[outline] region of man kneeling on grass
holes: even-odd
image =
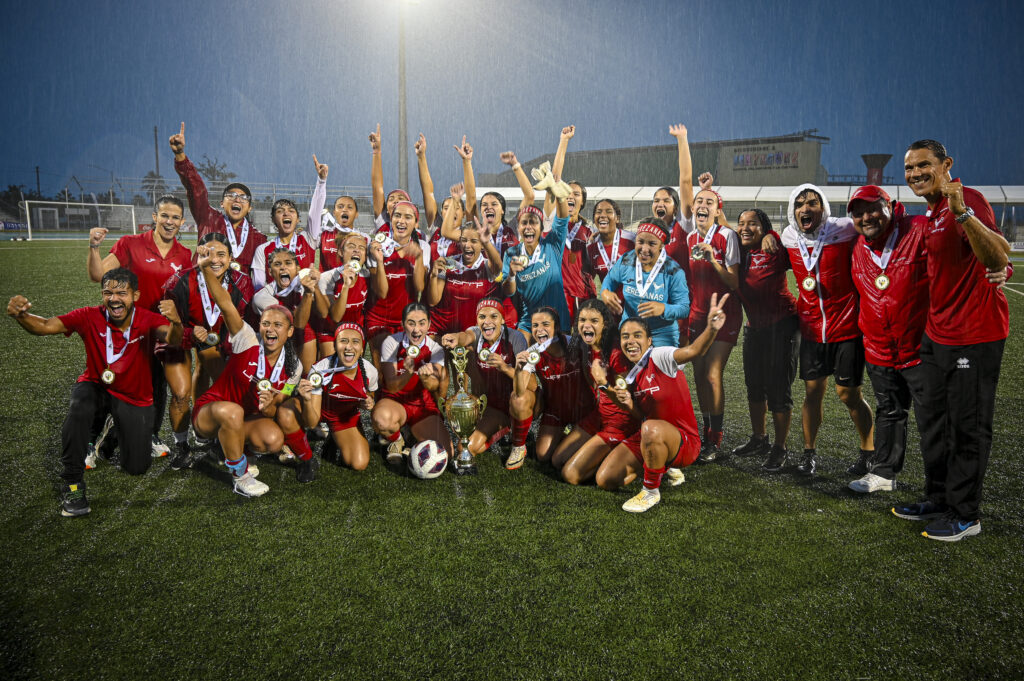
[[[137,276],[126,268],[116,268],[105,273],[101,279],[102,305],[82,308],[57,317],[45,318],[28,313],[32,305],[24,296],[16,295],[10,299],[7,311],[21,326],[34,335],[79,334],[84,342],[87,358],[86,368],[72,389],[70,406],[62,428],[62,495],[61,514],[68,517],[84,515],[90,512],[83,480],[90,428],[97,410],[110,411],[121,449],[121,468],[130,474],[141,475],[147,471],[151,462],[151,437],[154,415],[150,361],[156,341],[177,346],[182,339],[182,326],[172,301],[160,301],[160,314],[134,306],[139,294]]]

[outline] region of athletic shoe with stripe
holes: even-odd
[[[508,470],[515,470],[521,467],[525,461],[527,455],[527,451],[525,445],[511,447],[511,451],[505,463],[505,468]]]
[[[168,455],[170,451],[169,447],[158,439],[159,438],[154,434],[151,439],[151,458],[160,458]]]
[[[960,518],[955,511],[950,510],[927,525],[922,533],[922,537],[947,542],[955,542],[969,536],[978,535],[981,531],[980,519],[970,520]]]
[[[85,485],[83,481],[76,483],[65,484],[62,489],[61,500],[61,515],[65,517],[75,517],[88,514],[91,510],[85,493]]]
[[[895,506],[891,510],[894,515],[900,518],[914,521],[931,519],[943,515],[948,508],[944,505],[940,505],[935,503],[930,500]]]
[[[85,461],[85,470],[91,470],[97,467],[99,458],[98,450],[93,443],[89,443],[87,447],[87,455]]]
[[[255,478],[249,470],[244,475],[234,478],[234,492],[246,497],[257,497],[262,495],[269,491],[269,487]]]
[[[635,496],[624,503],[622,507],[626,512],[639,513],[645,512],[660,502],[660,491],[656,489],[652,489],[643,488],[640,493]]]
[[[386,447],[386,460],[389,465],[400,465],[403,461],[404,439],[400,433],[395,441],[384,440]]]
[[[895,479],[890,479],[871,473],[866,473],[862,477],[850,482],[848,486],[851,490],[862,493],[872,493],[878,491],[891,491],[895,489]]]

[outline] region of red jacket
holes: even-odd
[[[860,235],[854,248],[852,267],[853,279],[860,296],[859,324],[863,335],[866,360],[874,365],[903,369],[920,363],[919,351],[928,313],[928,294],[927,257],[924,244],[926,218],[909,216],[900,202],[893,202],[892,224],[889,231],[871,243]],[[883,272],[870,253],[880,257],[894,229],[896,234],[890,258],[884,272],[885,279],[879,279]]]

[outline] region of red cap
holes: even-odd
[[[859,188],[855,191],[849,200],[847,207],[847,212],[849,212],[853,202],[858,200],[862,200],[871,203],[883,200],[887,203],[891,202],[890,196],[880,187],[873,185],[867,185]]]

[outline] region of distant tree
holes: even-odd
[[[203,160],[195,165],[199,173],[205,177],[210,183],[226,183],[235,178],[236,174],[227,170],[226,163],[218,161],[216,158],[211,159],[204,153]]]
[[[142,188],[149,198],[149,203],[155,203],[157,198],[167,193],[168,190],[166,182],[162,176],[151,170],[144,176],[142,184]]]

